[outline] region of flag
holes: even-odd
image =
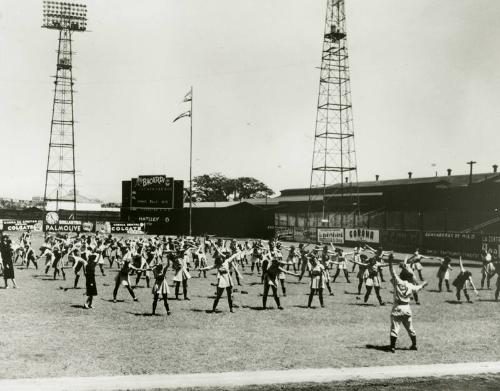
[[[176,117],[173,121],[174,122],[175,122],[180,119],[186,117],[190,117],[191,115],[191,111],[187,111],[183,113]]]
[[[183,102],[188,102],[192,101],[192,90],[190,90],[185,96],[183,100]]]

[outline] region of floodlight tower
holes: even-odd
[[[76,195],[74,139],[73,90],[74,81],[72,73],[72,32],[82,32],[86,31],[87,15],[86,5],[65,2],[43,1],[43,28],[58,30],[59,32],[54,93],[46,174],[44,197],[44,202],[46,209],[49,202],[55,202],[55,210],[64,205],[71,206],[72,211],[76,212]]]
[[[348,213],[358,212],[359,206],[357,183],[357,171],[352,114],[350,79],[347,44],[345,8],[344,0],[327,0],[327,10],[326,14],[319,87],[315,133],[311,174],[309,203],[318,196],[322,198],[322,220],[325,221],[325,212],[328,198],[332,196],[332,202]],[[341,224],[344,225],[344,213],[341,213]]]

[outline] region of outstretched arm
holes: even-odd
[[[215,265],[210,265],[212,266],[209,266],[197,269],[200,271],[206,271],[211,270],[216,268]]]
[[[301,277],[300,276],[299,274],[288,271],[280,267],[279,266],[279,270],[284,273],[287,274],[292,275],[297,277]]]
[[[477,295],[479,294],[476,288],[472,279],[472,277],[469,277],[469,281],[474,290],[474,291],[476,294]]]
[[[459,265],[461,272],[465,272],[465,269],[463,265],[462,258],[460,255],[459,260]]]
[[[393,258],[391,258],[393,257],[389,258],[389,265],[388,263],[390,273],[392,278],[395,280],[396,278],[396,276],[393,265]]]

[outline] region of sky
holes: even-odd
[[[269,185],[278,195],[282,188],[309,187],[326,0],[80,0],[88,6],[88,33],[75,33],[73,69],[75,80],[75,127],[77,186],[79,193],[107,201],[120,201],[121,181],[142,174],[163,174],[187,180],[189,176],[189,118],[172,123],[172,119],[190,107],[181,100],[193,85],[194,175],[219,172],[229,177],[252,176]],[[354,127],[359,180],[401,178],[411,170],[415,177],[445,175],[448,167],[455,173],[468,173],[468,160],[476,160],[475,172],[490,172],[492,164],[500,164],[499,149],[500,101],[500,0],[346,0],[348,50],[350,57]],[[1,196],[26,199],[43,194],[50,125],[58,32],[41,28],[42,0],[0,0],[0,154]]]

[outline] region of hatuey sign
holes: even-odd
[[[351,229],[345,228],[345,240],[352,242],[379,243],[380,239],[379,230],[375,230],[360,228],[355,228]]]
[[[317,238],[318,242],[322,243],[326,243],[343,244],[344,242],[344,230],[342,229],[324,228],[318,228],[317,233]]]

